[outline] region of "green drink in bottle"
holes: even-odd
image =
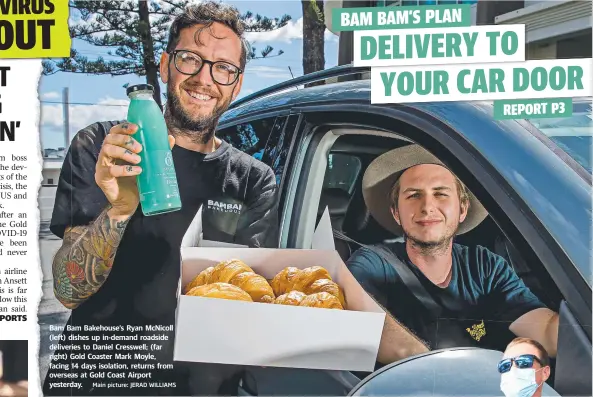
[[[137,184],[142,211],[144,215],[148,216],[181,210],[181,204],[176,174],[168,139],[168,133],[164,117],[159,107],[153,98],[154,88],[148,84],[139,84],[127,88],[126,92],[131,101],[129,106],[127,120],[137,125],[139,130],[132,136],[142,145],[142,150],[139,154],[141,160],[139,164],[142,168],[141,174],[137,176]]]

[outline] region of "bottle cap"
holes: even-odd
[[[154,88],[152,85],[148,84],[136,84],[138,85],[134,85],[127,87],[126,92],[127,96],[128,95],[133,92],[140,91],[144,91],[148,90],[152,92],[154,92]]]

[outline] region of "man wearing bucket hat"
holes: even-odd
[[[348,268],[363,287],[390,314],[394,323],[399,323],[434,349],[461,346],[472,346],[502,350],[514,336],[528,337],[541,343],[553,358],[556,352],[558,328],[558,314],[548,309],[526,286],[504,259],[481,246],[468,247],[452,242],[455,236],[470,231],[486,218],[487,212],[473,195],[451,171],[435,157],[417,145],[409,145],[391,151],[379,157],[368,167],[363,179],[363,196],[370,213],[382,227],[403,238],[403,242],[395,242],[363,247],[356,251],[348,261]],[[378,360],[384,364],[403,358],[400,351],[382,343]],[[388,334],[397,327],[385,325],[383,340],[395,341],[396,337]]]

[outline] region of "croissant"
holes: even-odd
[[[333,281],[329,279],[318,279],[305,289],[304,291],[306,295],[314,294],[320,292],[325,292],[329,293],[337,298],[342,306],[346,307],[344,294],[341,288]]]
[[[232,278],[238,274],[245,272],[249,272],[253,273],[253,270],[247,265],[243,262],[237,259],[232,259],[232,260],[220,263],[215,266],[210,279],[210,283],[220,282],[225,283],[229,283]]]
[[[304,292],[316,281],[320,279],[325,279],[332,280],[331,277],[326,269],[320,266],[311,266],[313,267],[306,268],[300,271],[294,280],[294,285],[293,283],[292,289],[299,291]]]
[[[333,295],[327,292],[321,292],[309,295],[308,295],[302,300],[299,306],[332,309],[336,309],[343,310],[343,306],[341,305],[339,300]]]
[[[207,284],[195,287],[188,292],[187,295],[230,300],[239,300],[253,302],[253,301],[249,294],[237,286],[225,283],[214,283],[210,284]]]
[[[236,275],[230,280],[230,284],[237,286],[249,294],[254,302],[270,303],[274,302],[275,296],[272,288],[266,279],[262,276],[253,272],[244,272]]]
[[[271,280],[270,284],[272,287],[274,294],[277,296],[290,292],[293,288],[294,281],[297,275],[300,274],[301,270],[295,267],[286,267],[281,271]]]
[[[198,286],[199,286],[211,283],[210,282],[211,277],[214,270],[214,267],[209,267],[204,270],[189,283],[186,285],[183,292],[186,294],[192,289]]]
[[[306,296],[307,295],[301,292],[297,291],[294,291],[294,290],[277,297],[274,303],[277,304],[288,305],[299,306],[302,301]]]

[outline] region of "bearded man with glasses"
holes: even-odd
[[[233,366],[188,364],[189,369],[173,361],[174,328],[180,267],[180,246],[191,223],[201,208],[203,239],[260,247],[278,247],[277,184],[271,168],[216,137],[215,130],[219,119],[239,93],[242,85],[248,50],[238,9],[221,3],[208,1],[190,5],[171,25],[168,45],[160,63],[161,80],[167,85],[167,101],[164,114],[166,120],[182,204],[180,211],[146,217],[141,212],[135,178],[141,146],[133,137],[138,127],[125,121],[97,122],[79,131],[72,142],[61,171],[50,228],[63,242],[52,263],[55,297],[66,307],[73,310],[60,339],[61,350],[52,358],[43,389],[44,395],[213,395],[220,392],[223,381],[238,372]],[[144,363],[134,359],[130,351],[145,353],[142,345],[159,345],[149,351],[155,358]],[[130,377],[120,378],[130,371],[144,376],[132,389]],[[88,351],[92,341],[126,341],[102,343]],[[147,331],[147,325],[165,330],[156,334]],[[208,318],[203,318],[203,326],[208,327]],[[133,332],[126,331],[130,325],[135,326]],[[137,340],[120,339],[131,336]]]

